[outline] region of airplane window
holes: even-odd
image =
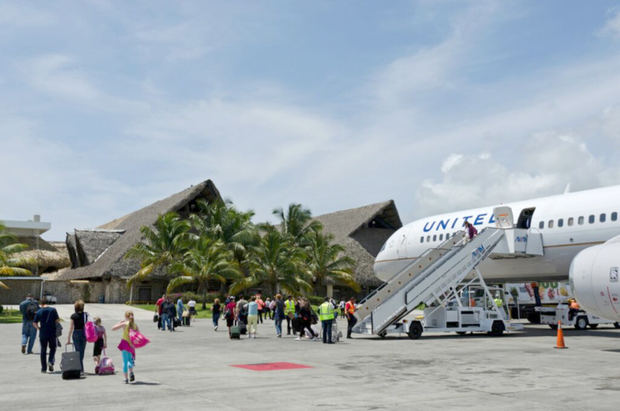
[[[595,221],[595,217],[594,215],[590,215],[589,218],[589,224],[593,224]]]
[[[539,226],[540,229],[543,229],[544,227],[544,221],[540,221]]]
[[[584,217],[582,216],[581,215],[578,219],[578,223],[579,225],[583,225],[584,223]]]
[[[443,234],[440,234],[439,236],[439,240],[442,241],[443,241]]]
[[[548,223],[548,228],[553,228],[554,224],[554,220],[549,220]]]
[[[433,241],[437,241],[437,235],[433,235]]]
[[[446,240],[450,238],[450,233],[446,233],[446,238],[445,236]]]
[[[603,213],[601,214],[600,215],[600,222],[603,223],[606,221],[606,215],[607,214]]]
[[[616,221],[618,217],[618,213],[616,212],[612,212],[611,215],[611,219],[612,221]]]
[[[572,217],[568,218],[567,224],[568,226],[572,226],[574,223],[574,219],[575,218]]]
[[[428,236],[427,237],[426,241],[429,242],[431,241],[431,236],[430,235]]]
[[[423,235],[420,239],[420,243],[423,243],[424,242],[424,238]]]
[[[564,221],[561,217],[559,220],[558,218],[558,227],[563,227]]]

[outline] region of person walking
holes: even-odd
[[[95,374],[98,374],[100,364],[101,360],[101,354],[103,350],[107,348],[107,336],[105,328],[101,325],[101,318],[97,317],[94,318],[95,330],[98,338],[94,344],[93,355],[93,359],[95,363]]]
[[[465,221],[464,223],[465,229],[466,227],[466,232],[468,240],[471,241],[478,233],[477,229],[469,221]]]
[[[334,307],[330,301],[328,297],[326,297],[324,302],[319,306],[319,318],[322,325],[323,343],[333,344],[332,337],[332,326],[335,316],[335,311]]]
[[[162,331],[165,331],[167,325],[170,332],[174,331],[174,322],[176,315],[176,309],[170,298],[167,298],[162,304]]]
[[[41,307],[36,313],[33,321],[33,325],[39,332],[40,351],[41,371],[42,373],[53,372],[54,368],[57,335],[56,334],[56,326],[59,322],[59,317],[55,308],[47,306],[47,298],[45,295],[41,300]],[[49,358],[47,355],[47,350],[49,347]]]
[[[166,295],[164,294],[155,302],[156,307],[156,311],[158,315],[158,329],[162,329],[163,325],[162,316],[162,307],[164,303],[166,300]]]
[[[236,315],[236,307],[235,300],[234,296],[229,296],[228,298],[229,302],[226,305],[225,310],[225,314],[226,324],[228,329],[229,337],[231,337],[231,328],[234,324]]]
[[[74,304],[74,313],[70,316],[71,321],[66,344],[70,344],[72,339],[75,350],[79,352],[80,356],[81,373],[84,373],[83,359],[84,359],[86,345],[85,324],[87,322],[88,314],[84,312],[84,300],[77,300]]]
[[[262,324],[263,322],[263,315],[264,313],[266,318],[265,306],[265,302],[262,299],[261,295],[260,293],[256,295],[256,302],[258,305],[258,322]]]
[[[310,335],[312,339],[318,338],[314,331],[311,327],[312,319],[313,314],[308,301],[303,298],[300,302],[300,308],[298,318],[299,330],[299,335],[295,340],[301,340],[304,336],[305,330],[308,330]]]
[[[122,354],[124,380],[125,384],[135,381],[134,369],[135,367],[135,348],[130,337],[130,330],[140,331],[134,320],[134,315],[132,311],[125,311],[125,319],[121,321],[112,327],[112,330],[117,330],[123,327],[123,334],[118,347]],[[128,371],[129,373],[129,379],[128,376]]]
[[[187,303],[190,315],[193,316],[197,316],[197,312],[195,306],[196,308],[196,303],[195,299],[191,298]]]
[[[347,339],[353,338],[351,336],[352,329],[355,325],[357,323],[357,319],[354,314],[356,309],[355,303],[356,299],[352,296],[345,306],[345,312],[347,320]]]
[[[285,309],[284,313],[286,317],[287,323],[287,335],[291,335],[291,322],[295,317],[296,311],[295,307],[295,303],[292,296],[290,294],[285,302]],[[293,328],[293,335],[295,335],[296,331],[294,327]]]
[[[20,303],[19,308],[22,315],[22,329],[21,352],[24,354],[32,354],[32,350],[34,345],[37,333],[37,330],[33,324],[35,316],[40,307],[34,299],[32,294],[28,294],[25,300]]]
[[[180,323],[183,324],[183,315],[182,317],[185,308],[181,297],[179,297],[176,303],[176,309],[177,317]]]
[[[220,300],[216,297],[213,304],[211,309],[212,311],[212,319],[213,323],[214,331],[217,331],[219,318],[221,314],[221,307]]]
[[[247,325],[247,307],[248,301],[243,298],[242,294],[236,304],[236,319],[241,328],[242,326],[243,328],[242,324]]]
[[[260,315],[259,305],[258,305],[256,296],[252,296],[248,305],[247,311],[248,313],[247,317],[248,321],[248,338],[253,339],[251,338],[256,338],[258,319]]]
[[[275,305],[272,311],[274,316],[275,325],[277,337],[280,338],[282,337],[282,322],[285,317],[285,308],[284,303],[280,294],[277,294],[274,301]]]

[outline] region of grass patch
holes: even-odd
[[[212,318],[211,303],[206,303],[206,310],[202,310],[202,304],[198,302],[196,306],[197,316],[194,318]],[[134,305],[127,305],[130,307],[134,307],[146,310],[155,313],[155,304],[136,304]]]
[[[21,323],[22,321],[22,316],[20,311],[18,310],[10,310],[5,308],[0,314],[0,323]]]

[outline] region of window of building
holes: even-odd
[[[420,243],[423,243],[424,242],[424,238],[423,235],[420,239]]]
[[[606,222],[606,213],[601,213],[599,217],[599,221],[602,223]]]
[[[583,225],[585,220],[583,216],[579,216],[581,217],[578,217],[578,223],[579,225]]]
[[[612,212],[611,215],[611,221],[617,221],[618,215],[618,213],[616,212]]]
[[[589,224],[593,224],[595,221],[595,215],[590,215],[588,220]]]
[[[558,227],[563,227],[564,223],[564,221],[561,217],[559,220],[558,218]]]
[[[554,220],[549,220],[548,223],[548,228],[550,228],[550,229],[554,227]]]
[[[540,221],[539,225],[539,229],[543,229],[544,227],[544,221]]]
[[[574,219],[575,218],[572,217],[568,218],[567,223],[568,226],[573,226],[574,224]]]

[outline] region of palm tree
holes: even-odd
[[[4,226],[0,223],[0,275],[9,276],[31,276],[33,272],[21,266],[27,265],[29,262],[23,259],[15,258],[13,254],[23,251],[28,248],[27,244],[18,243],[16,237],[11,234],[6,232]],[[0,281],[0,288],[9,289],[7,285]]]
[[[250,275],[233,283],[229,290],[232,295],[248,288],[261,285],[266,286],[271,294],[281,291],[289,293],[306,293],[312,290],[309,276],[304,268],[304,262],[305,254],[302,248],[295,246],[290,239],[279,231],[273,226],[266,224],[260,227],[265,233],[257,246],[251,246]]]
[[[205,235],[203,235],[195,241],[191,249],[188,250],[183,257],[183,260],[173,264],[172,271],[176,273],[181,273],[182,275],[174,278],[168,283],[167,292],[169,293],[183,284],[192,283],[198,283],[198,292],[203,294],[203,303],[202,308],[206,310],[206,297],[209,281],[218,281],[225,284],[227,280],[238,279],[241,275],[239,268],[233,258],[233,253],[227,249],[225,245],[222,241],[213,239]]]
[[[321,223],[315,220],[312,220],[312,216],[310,210],[305,208],[300,204],[291,203],[288,208],[286,215],[282,208],[275,208],[272,213],[280,219],[282,230],[282,232],[291,238],[294,244],[301,245],[307,245],[306,236],[309,232],[319,230],[322,228]]]
[[[200,199],[197,203],[199,210],[197,214],[191,216],[191,221],[194,228],[198,233],[207,235],[224,243],[226,247],[234,253],[234,257],[241,265],[247,258],[247,246],[257,244],[259,236],[256,227],[250,220],[254,215],[253,211],[241,212],[235,209],[230,201],[223,202],[221,201],[210,203]]]
[[[308,245],[306,248],[307,256],[308,273],[314,278],[316,295],[320,295],[318,288],[322,285],[326,285],[327,281],[330,280],[339,285],[343,285],[351,288],[355,291],[359,293],[360,287],[354,279],[353,273],[354,260],[344,255],[345,248],[339,244],[332,244],[333,236],[329,234],[324,234],[320,231],[313,231],[307,235]]]
[[[125,258],[135,258],[140,260],[141,269],[128,280],[128,287],[136,281],[141,281],[149,277],[155,269],[160,268],[167,271],[168,277],[173,274],[171,269],[174,263],[180,261],[189,248],[193,237],[190,233],[191,226],[188,221],[180,218],[178,214],[171,212],[158,217],[153,227],[147,226],[143,226],[140,230],[143,236],[143,240],[135,245],[126,253]]]

